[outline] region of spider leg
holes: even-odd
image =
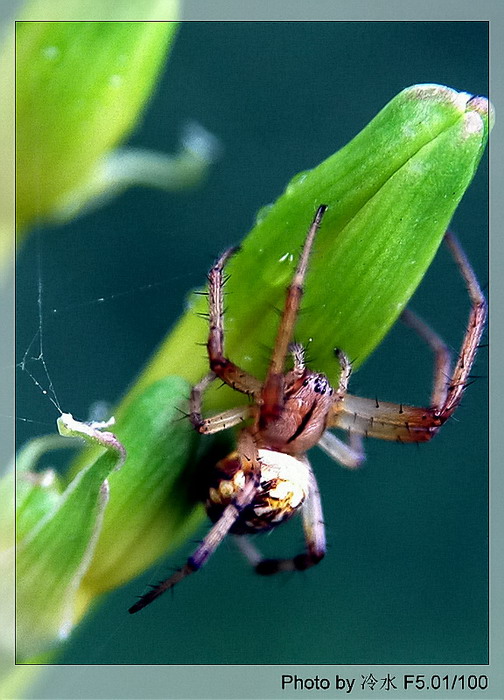
[[[202,396],[205,390],[217,376],[212,372],[207,375],[196,385],[192,389],[190,397],[190,412],[189,417],[195,429],[202,434],[212,434],[232,427],[241,423],[251,416],[255,410],[253,406],[244,406],[231,409],[207,418],[203,418],[201,412]]]
[[[292,281],[289,287],[280,324],[278,329],[273,353],[265,382],[262,389],[263,404],[261,408],[261,428],[276,420],[282,411],[284,394],[284,366],[300,305],[309,257],[317,230],[320,226],[324,214],[327,209],[327,205],[320,205],[318,208],[305,240],[301,255]]]
[[[305,349],[301,344],[297,343],[291,343],[289,346],[289,350],[292,356],[294,365],[293,372],[296,377],[301,377],[304,373],[306,368],[305,355]]]
[[[214,265],[208,274],[209,286],[209,311],[210,327],[207,345],[210,367],[213,372],[223,381],[237,391],[250,395],[259,396],[262,384],[254,377],[243,370],[224,356],[223,344],[224,340],[223,311],[223,270],[227,261],[234,252],[234,249],[228,249]]]
[[[343,398],[347,392],[348,385],[352,370],[351,363],[347,355],[341,349],[335,349],[335,353],[340,365],[341,370],[335,401]]]
[[[476,356],[477,351],[486,322],[487,312],[487,303],[479,285],[475,274],[457,238],[450,232],[446,232],[445,240],[461,272],[466,284],[472,305],[469,317],[468,324],[464,340],[448,389],[446,399],[440,407],[440,412],[446,420],[454,411],[460,402]]]
[[[309,466],[309,493],[302,510],[303,518],[303,526],[306,543],[306,551],[292,558],[284,559],[277,559],[263,558],[254,545],[243,535],[235,537],[235,541],[242,552],[252,565],[257,573],[261,575],[270,575],[285,571],[304,570],[319,563],[325,555],[326,547],[325,530],[320,495],[316,479]]]
[[[328,430],[326,430],[318,441],[317,445],[333,459],[343,466],[353,470],[359,467],[365,460],[365,453],[363,448],[362,435],[352,431],[351,430],[348,443],[341,440]]]
[[[327,427],[337,427],[358,432],[366,436],[403,442],[421,442],[430,440],[447,419],[453,414],[460,402],[467,383],[485,325],[487,310],[487,304],[470,263],[454,235],[447,231],[445,239],[466,283],[471,305],[468,323],[457,362],[450,377],[448,352],[439,338],[426,324],[410,312],[406,314],[405,321],[419,332],[435,352],[435,376],[431,399],[433,404],[427,408],[407,406],[347,395],[343,401],[334,403],[329,418]]]
[[[194,427],[202,434],[213,434],[227,429],[243,423],[246,419],[252,417],[254,413],[254,406],[246,406],[231,409],[201,420],[198,424],[193,423]]]
[[[233,540],[236,545],[252,567],[255,569],[258,564],[263,560],[263,556],[254,544],[252,543],[247,535],[234,535]]]
[[[447,398],[449,378],[451,374],[451,353],[447,346],[439,335],[422,319],[410,309],[406,309],[401,316],[401,320],[412,329],[429,345],[433,352],[435,357],[434,368],[434,379],[430,402],[430,406],[441,406]]]
[[[324,451],[332,458],[344,466],[350,468],[358,468],[365,459],[362,441],[356,431],[349,430],[349,443],[345,443],[328,431],[327,429],[322,435],[318,443],[319,447]],[[341,350],[336,348],[335,353],[340,365],[340,374],[338,386],[335,392],[333,402],[329,416],[329,423],[327,427],[331,427],[335,425],[335,420],[337,413],[343,409],[343,402],[347,393],[348,385],[352,370],[351,362],[346,354]]]
[[[258,489],[260,470],[257,458],[257,451],[250,435],[244,430],[238,443],[238,447],[242,460],[242,465],[246,478],[245,485],[238,495],[224,510],[221,516],[207,534],[201,543],[182,567],[171,576],[158,584],[140,598],[128,611],[132,614],[144,608],[165,592],[173,587],[187,576],[201,569],[227,534],[240,515],[243,509],[253,501]]]

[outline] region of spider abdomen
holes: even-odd
[[[260,485],[252,503],[245,507],[230,531],[235,534],[243,534],[269,530],[280,524],[289,518],[300,508],[308,494],[309,468],[305,461],[287,454],[265,449],[258,449],[258,460],[261,468]],[[207,513],[213,522],[218,521],[225,507],[234,500],[245,483],[245,476],[238,453],[234,452],[217,463],[210,482],[206,504]]]

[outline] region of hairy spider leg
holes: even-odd
[[[446,232],[445,241],[451,252],[459,268],[466,284],[472,305],[466,333],[451,381],[448,387],[448,393],[440,411],[444,420],[451,416],[460,402],[475,359],[487,318],[487,303],[471,265],[457,238],[450,232]]]
[[[285,361],[289,348],[303,292],[303,285],[308,265],[309,256],[311,251],[316,233],[321,224],[323,216],[327,209],[327,205],[320,205],[307,234],[294,276],[288,289],[282,317],[278,330],[271,360],[265,382],[262,389],[262,405],[260,411],[260,424],[262,428],[275,421],[281,413],[284,403],[284,378]]]
[[[365,460],[365,452],[363,446],[362,436],[355,432],[349,431],[348,443],[341,440],[328,430],[325,430],[318,442],[317,445],[333,459],[343,466],[350,469],[357,469]],[[349,381],[352,369],[350,361],[348,357],[343,351],[336,349],[335,354],[340,364],[340,376],[338,385],[335,396],[335,402],[339,402],[343,401],[346,395]]]
[[[340,376],[338,386],[336,392],[335,401],[343,399],[347,392],[349,380],[352,372],[352,368],[351,363],[347,355],[341,349],[335,349],[335,353],[340,365]]]
[[[297,379],[298,378],[302,377],[304,373],[306,368],[305,355],[305,349],[301,344],[297,343],[290,343],[289,350],[293,359],[293,372]]]
[[[235,537],[236,544],[254,568],[259,575],[270,575],[286,571],[305,570],[319,563],[325,555],[326,549],[326,541],[321,500],[317,482],[308,460],[303,458],[309,473],[309,486],[308,495],[302,507],[303,528],[306,542],[306,551],[291,558],[282,559],[278,558],[263,558],[259,551],[245,535]]]
[[[221,516],[207,534],[201,543],[182,567],[171,576],[158,584],[140,598],[128,611],[132,614],[138,612],[168,590],[172,588],[187,576],[201,569],[227,534],[240,515],[243,509],[253,501],[259,487],[260,469],[257,456],[257,449],[249,433],[243,431],[238,442],[238,449],[242,462],[242,467],[245,474],[245,484],[236,497],[224,510]]]
[[[447,419],[453,414],[460,402],[470,374],[485,325],[487,310],[487,304],[474,272],[456,237],[448,231],[445,235],[445,240],[456,262],[465,281],[471,303],[469,318],[458,359],[452,373],[447,349],[437,335],[422,321],[410,312],[404,318],[426,341],[435,352],[435,375],[431,399],[433,403],[428,408],[417,407],[362,398],[347,394],[343,402],[334,403],[329,418],[328,427],[336,427],[359,433],[366,436],[402,442],[422,442],[430,440]]]
[[[209,313],[210,327],[207,346],[210,368],[220,379],[237,391],[250,395],[259,396],[262,385],[260,381],[246,372],[224,356],[223,293],[224,282],[223,277],[223,270],[226,263],[237,249],[233,248],[226,251],[216,262],[208,274]]]
[[[441,337],[421,318],[415,313],[409,309],[405,309],[401,315],[401,320],[421,337],[433,351],[435,359],[434,366],[433,388],[431,393],[430,406],[438,406],[443,404],[446,399],[448,391],[448,379],[451,374],[451,352]]]
[[[217,376],[212,372],[207,375],[196,385],[192,388],[189,402],[190,410],[189,417],[192,424],[196,430],[202,434],[212,434],[235,426],[243,422],[254,414],[255,408],[252,406],[242,406],[227,410],[208,418],[203,418],[201,410],[203,393]]]

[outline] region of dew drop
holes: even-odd
[[[47,46],[42,49],[42,53],[43,57],[47,59],[52,61],[57,59],[60,55],[60,51],[58,47],[53,45],[51,46]]]
[[[286,188],[285,193],[287,196],[292,195],[298,186],[304,182],[310,171],[306,170],[307,171],[302,171],[298,173],[291,179]]]
[[[273,204],[267,204],[259,209],[256,215],[255,222],[256,225],[260,225],[268,215],[273,207]]]

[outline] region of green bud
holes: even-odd
[[[22,231],[36,220],[60,217],[71,214],[108,187],[103,175],[105,171],[102,161],[133,128],[151,92],[163,63],[176,35],[177,22],[51,22],[21,21],[16,24],[16,112],[17,226]],[[160,12],[159,0],[149,0],[142,13],[147,17]],[[25,16],[32,16],[37,9],[28,5]],[[11,47],[5,45],[2,60],[4,64]],[[169,8],[176,13],[176,5],[170,1]],[[67,10],[66,17],[72,17],[72,10]],[[87,3],[88,13],[93,14]]]
[[[329,206],[316,240],[305,286],[304,306],[315,311],[299,316],[295,336],[301,343],[310,340],[310,353],[317,358],[317,370],[325,372],[334,383],[340,371],[333,353],[335,346],[345,351],[357,368],[381,341],[410,299],[434,256],[457,205],[473,177],[486,144],[493,114],[487,100],[437,85],[419,85],[403,90],[346,146],[312,170],[295,175],[278,201],[260,211],[255,225],[227,267],[226,352],[232,360],[257,377],[264,377],[267,361],[264,353],[252,352],[255,347],[272,347],[278,323],[275,307],[281,309],[305,234],[318,205],[323,203]],[[205,358],[193,350],[196,342],[205,342],[208,329],[195,313],[206,311],[206,300],[198,297],[166,340],[133,389],[133,393],[169,371],[196,382],[207,370]],[[240,400],[238,396],[229,390],[212,391],[208,406],[213,410],[225,408]]]

